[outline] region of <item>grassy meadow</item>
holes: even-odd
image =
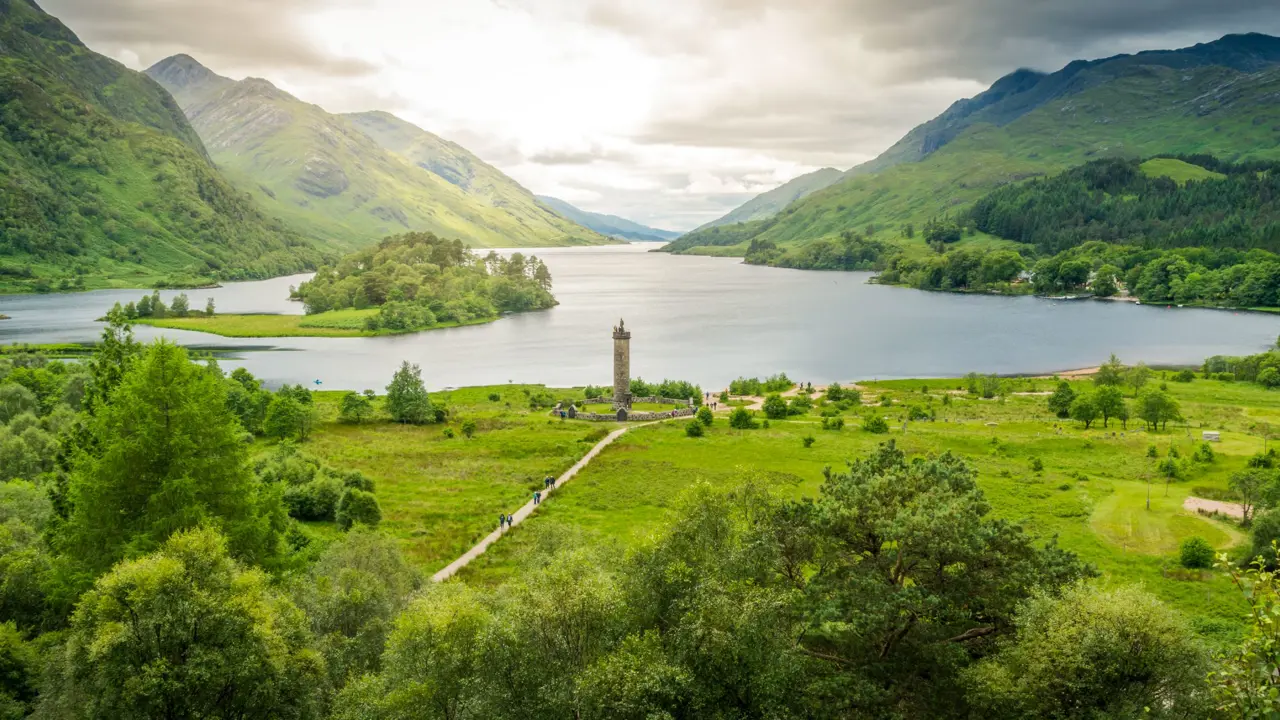
[[[203,332],[227,337],[248,338],[293,337],[362,337],[420,332],[425,330],[416,330],[401,332],[383,329],[373,331],[365,329],[365,319],[378,313],[378,308],[336,310],[310,315],[242,314],[193,315],[186,317],[138,318],[134,322],[155,327]],[[428,329],[438,329],[469,324],[482,324],[498,319],[490,318],[469,323],[441,323]]]
[[[1166,385],[1182,406],[1187,423],[1163,432],[1145,432],[1140,421],[1083,430],[1077,423],[1058,420],[1047,411],[1045,394],[1056,384],[1052,379],[1017,379],[1005,400],[980,400],[965,393],[958,379],[862,383],[864,405],[845,411],[843,429],[823,430],[819,410],[748,432],[730,429],[723,411],[703,438],[686,437],[684,420],[635,428],[607,449],[533,517],[461,574],[470,582],[499,585],[533,558],[577,542],[625,550],[656,530],[687,487],[704,482],[725,490],[749,477],[762,477],[786,498],[816,495],[826,466],[837,468],[891,439],[911,455],[952,451],[972,462],[995,515],[1013,521],[1046,542],[1054,539],[1096,566],[1108,584],[1140,584],[1188,614],[1203,633],[1230,637],[1239,625],[1242,607],[1239,595],[1219,573],[1182,571],[1175,556],[1182,539],[1198,535],[1223,552],[1240,548],[1248,538],[1232,521],[1200,515],[1182,508],[1187,496],[1226,497],[1228,477],[1264,446],[1258,423],[1280,426],[1280,394],[1251,385],[1200,380]],[[336,465],[360,470],[376,480],[386,528],[425,571],[438,570],[494,528],[497,516],[526,502],[545,476],[565,471],[615,424],[563,421],[527,409],[529,394],[581,398],[581,391],[513,385],[459,390],[432,396],[452,410],[449,424],[416,428],[378,421],[359,426],[336,423],[338,393],[320,393],[323,420],[305,449]],[[1223,432],[1212,463],[1192,460],[1203,427]],[[1174,449],[1181,458],[1181,478],[1166,483],[1154,466]],[[861,430],[862,419],[871,412],[888,418],[891,433],[880,436]],[[912,405],[936,414],[936,420],[905,422]],[[467,418],[476,421],[475,437],[465,439],[459,429]],[[1148,458],[1148,447],[1155,446],[1159,459]]]

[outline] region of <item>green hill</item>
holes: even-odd
[[[530,247],[604,242],[606,238],[561,218],[540,205],[529,191],[456,144],[450,143],[386,113],[336,115],[299,100],[262,79],[235,81],[217,75],[186,55],[160,61],[146,72],[174,95],[214,159],[234,183],[292,226],[333,246],[353,249],[383,237],[408,231],[425,231],[484,247]]]
[[[679,237],[681,233],[653,228],[613,215],[602,214],[582,210],[562,200],[546,196],[538,196],[537,199],[545,206],[565,218],[607,236],[641,242],[665,242]]]
[[[1078,61],[1050,75],[1023,70],[1009,75],[975,98],[958,102],[944,114],[912,131],[880,157],[849,172],[840,182],[797,201],[773,218],[694,232],[668,247],[675,252],[707,252],[698,246],[723,246],[741,254],[752,239],[786,246],[871,228],[873,237],[911,245],[915,230],[932,218],[958,215],[989,191],[1004,184],[1058,172],[1094,158],[1209,153],[1231,160],[1280,158],[1280,122],[1275,113],[1275,98],[1280,91],[1280,38],[1245,34],[1182,50],[1150,52],[1090,62]]]
[[[776,215],[793,202],[838,182],[844,177],[844,173],[833,168],[825,168],[798,177],[772,190],[757,196],[721,218],[701,226],[696,230],[704,230],[714,227],[767,219]]]
[[[263,277],[315,267],[323,258],[306,240],[261,213],[254,203],[226,182],[209,160],[199,139],[171,97],[152,80],[86,48],[70,30],[27,0],[0,0],[0,292],[207,282],[213,279]]]

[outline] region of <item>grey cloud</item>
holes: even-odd
[[[334,0],[220,0],[214,3],[203,0],[42,0],[42,8],[58,17],[92,47],[108,54],[135,53],[145,66],[177,52],[185,52],[218,66],[300,69],[341,77],[359,76],[372,72],[374,68],[359,60],[331,56],[307,42],[295,26],[296,18]]]

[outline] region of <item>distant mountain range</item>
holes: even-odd
[[[825,188],[843,179],[846,173],[833,168],[824,168],[817,171],[799,176],[776,188],[755,197],[723,217],[697,228],[702,230],[718,226],[766,219],[775,215],[796,200]]]
[[[412,230],[429,231],[478,246],[549,246],[606,242],[605,238],[546,209],[524,187],[464,149],[385,112],[337,115],[300,100],[262,79],[233,80],[217,75],[187,55],[178,55],[162,61],[145,71],[175,97],[217,164],[237,187],[253,196],[263,207],[301,231],[337,248],[357,247],[387,235]]]
[[[1230,35],[1214,42],[1178,50],[1161,50],[1072,63],[1052,74],[1020,69],[1001,79],[979,96],[954,103],[944,114],[916,128],[876,159],[847,171],[835,184],[807,193],[773,216],[701,228],[667,247],[674,252],[696,252],[699,246],[722,246],[718,253],[743,251],[753,239],[785,246],[857,230],[903,242],[908,225],[918,227],[930,219],[958,213],[997,186],[1031,177],[1056,173],[1087,160],[1111,156],[1139,157],[1167,153],[1210,153],[1232,160],[1280,158],[1280,39],[1260,34]]]
[[[224,179],[207,155],[202,142],[170,95],[151,79],[86,48],[70,30],[29,0],[0,1],[0,217],[0,292],[202,282],[217,279],[263,277],[313,268],[323,257],[311,243],[267,214]]]
[[[609,237],[641,242],[665,242],[679,237],[682,233],[652,228],[617,216],[584,211],[562,200],[547,196],[536,196],[540,202],[562,217]]]

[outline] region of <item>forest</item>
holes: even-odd
[[[376,308],[380,311],[366,320],[366,330],[424,330],[444,323],[461,324],[489,320],[505,313],[547,309],[557,304],[551,293],[552,278],[543,261],[516,252],[506,259],[494,252],[482,257],[469,250],[461,241],[440,239],[430,233],[411,233],[385,239],[372,247],[345,256],[334,265],[322,267],[312,279],[297,286],[293,295],[305,303],[307,315],[334,310]]]
[[[1229,163],[1208,155],[1170,158],[1218,175],[1179,183],[1172,178],[1144,173],[1142,160],[1117,158],[1094,161],[1049,178],[1034,180],[997,189],[975,203],[966,216],[965,221],[981,232],[1033,246],[1038,252],[1049,256],[1094,240],[1153,249],[1194,248],[1280,251],[1280,172],[1280,163],[1266,162]]]

